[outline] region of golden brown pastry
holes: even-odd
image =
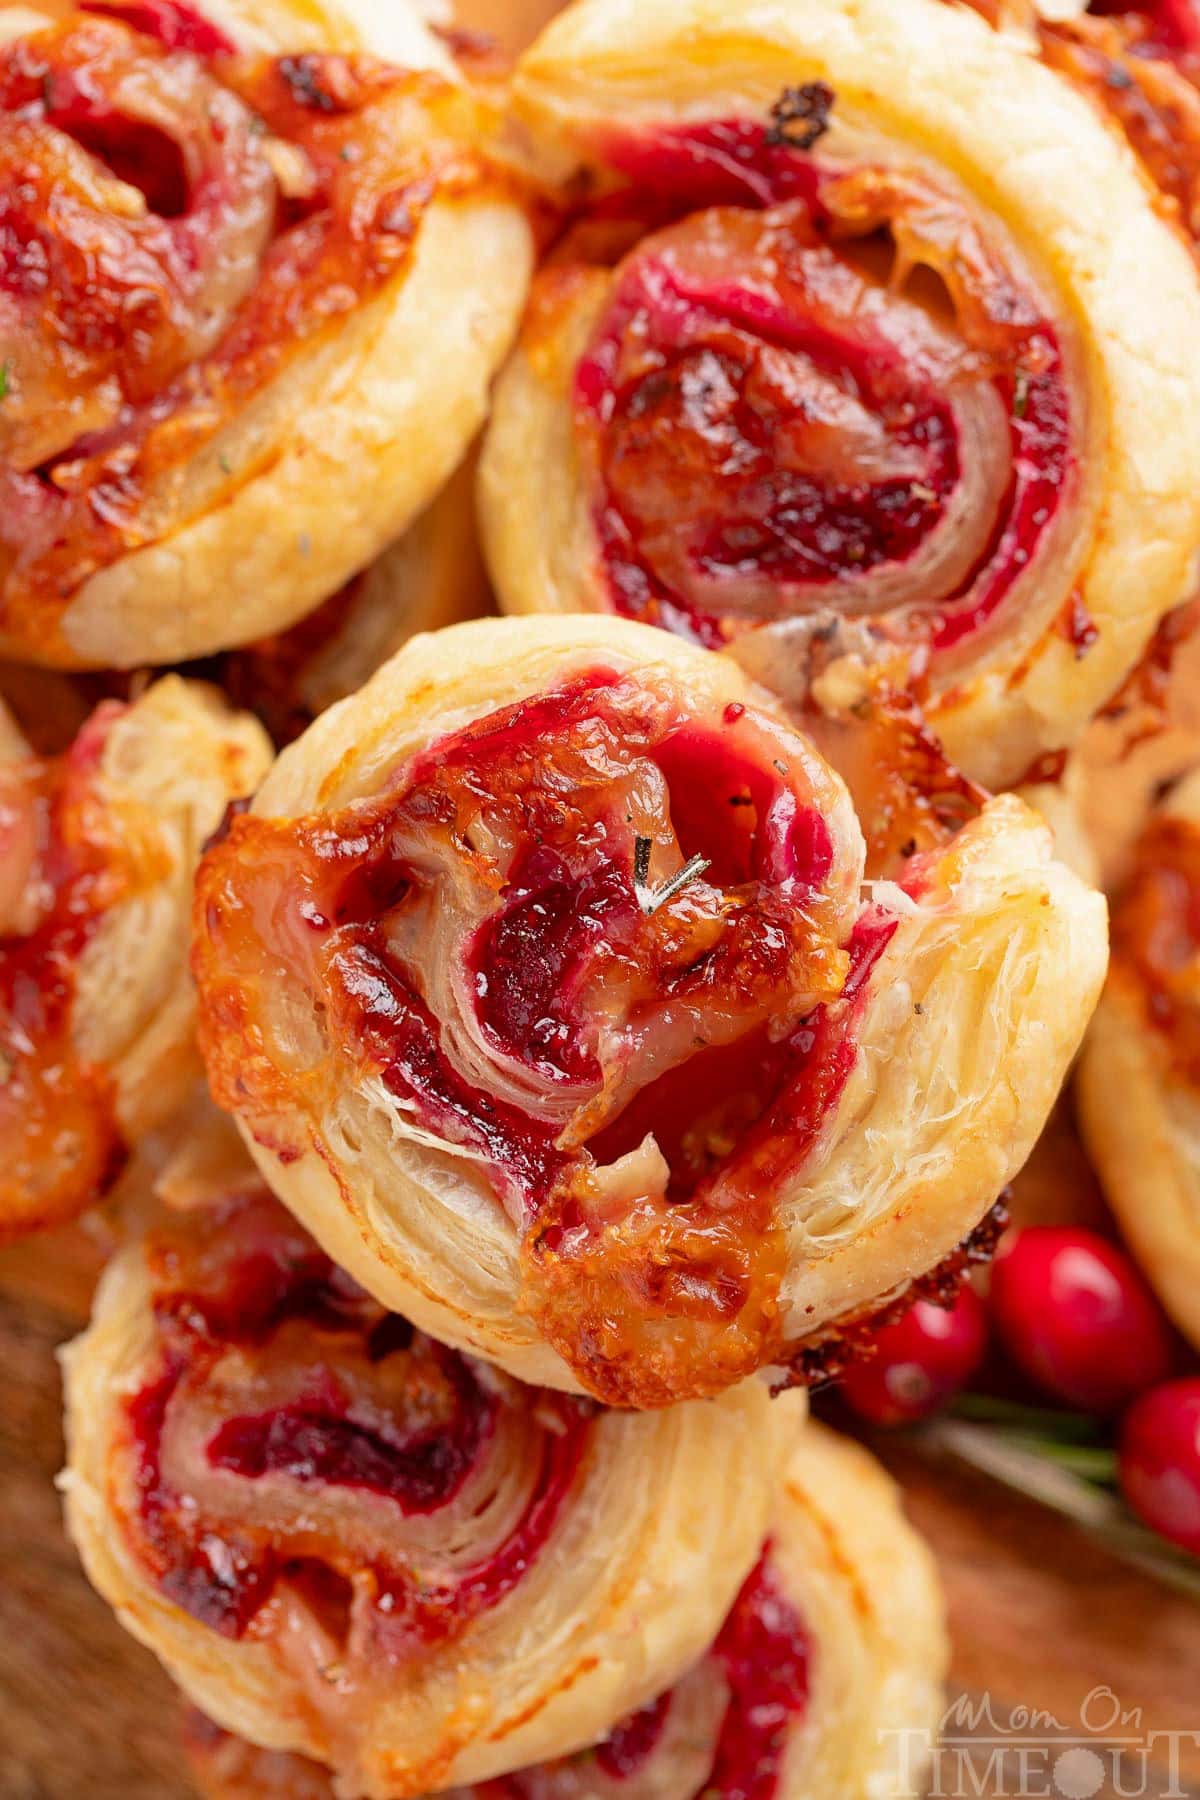
[[[232,800],[250,793],[270,761],[270,746],[256,721],[231,711],[213,689],[168,676],[129,706],[107,701],[93,713],[64,754],[48,760],[21,753],[20,736],[8,730],[0,754],[0,1132],[5,1152],[0,1175],[0,1238],[65,1219],[100,1197],[119,1168],[127,1146],[166,1117],[196,1080],[195,1001],[186,963],[192,882],[199,851]]]
[[[584,1400],[530,1388],[435,1342],[367,1298],[249,1174],[223,1201],[160,1224],[117,1256],[101,1282],[91,1329],[65,1353],[69,1466],[64,1480],[68,1522],[92,1582],[210,1718],[267,1748],[301,1752],[334,1768],[343,1793],[389,1798],[484,1778],[586,1745],[674,1682],[704,1652],[757,1557],[802,1412],[795,1395],[772,1401],[764,1384],[650,1416],[603,1412]]]
[[[512,183],[487,160],[492,115],[405,1],[269,0],[109,0],[83,8],[0,6],[0,185],[5,191],[0,280],[0,646],[6,654],[71,667],[129,667],[202,655],[284,630],[365,567],[426,507],[463,456],[483,417],[488,381],[512,339],[531,268],[531,229]]]
[[[801,1430],[770,1536],[709,1653],[674,1688],[612,1729],[589,1752],[451,1793],[450,1800],[744,1800],[890,1800],[919,1794],[939,1721],[946,1646],[938,1581],[927,1548],[902,1518],[895,1487],[867,1451],[812,1423]],[[332,1778],[319,1764],[249,1746],[194,1714],[186,1729],[189,1765],[201,1793],[214,1800],[333,1800]]]
[[[716,1391],[763,1365],[806,1358],[815,1342],[953,1254],[1028,1152],[1064,1075],[1103,977],[1104,903],[1051,858],[1048,833],[1015,797],[993,800],[946,845],[910,852],[900,880],[863,885],[863,837],[840,778],[736,663],[629,620],[544,617],[473,622],[419,638],[283,753],[253,805],[206,858],[198,881],[193,966],[200,987],[202,1043],[215,1098],[236,1116],[267,1180],[335,1259],[383,1302],[434,1334],[530,1380],[640,1407]]]
[[[924,0],[626,0],[582,0],[553,21],[517,67],[512,108],[526,139],[580,207],[574,226],[537,279],[520,343],[500,381],[481,466],[480,507],[489,567],[508,611],[613,611],[657,623],[732,654],[792,702],[808,694],[814,673],[846,657],[880,663],[919,697],[954,761],[980,782],[1010,786],[1044,753],[1070,744],[1140,656],[1159,619],[1189,596],[1200,532],[1200,275],[1120,138],[1074,87],[1038,61],[1037,42],[994,30],[969,8]]]
[[[1127,882],[1113,909],[1113,965],[1085,1043],[1077,1080],[1078,1109],[1085,1142],[1123,1234],[1172,1318],[1193,1344],[1200,1346],[1200,775],[1190,776],[1169,794],[1140,836]]]

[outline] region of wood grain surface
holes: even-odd
[[[951,1736],[973,1736],[979,1748],[940,1764],[938,1794],[1200,1797],[1200,1609],[1122,1565],[1054,1517],[957,1468],[936,1468],[899,1442],[875,1443],[905,1487],[910,1514],[935,1545],[946,1586],[954,1644],[953,1692],[972,1703],[968,1721],[951,1725]],[[97,1236],[78,1226],[0,1253],[0,1800],[181,1800],[190,1792],[179,1754],[179,1701],[152,1657],[127,1637],[87,1586],[63,1533],[54,1479],[62,1457],[56,1347],[81,1324],[103,1249]],[[1174,687],[1172,727],[1127,759],[1119,758],[1116,728],[1100,728],[1088,746],[1086,808],[1100,829],[1107,871],[1124,862],[1145,794],[1200,756],[1200,650],[1187,652]],[[1128,1719],[1113,1734],[1135,1739],[1157,1730],[1198,1734],[1181,1748],[1181,1780],[1170,1786],[1165,1755],[1147,1771],[1133,1745],[1118,1780],[1090,1786],[1106,1758],[1059,1763],[1038,1748],[1061,1740],[1043,1721],[1014,1740],[1034,1750],[1022,1772],[1011,1748],[998,1764],[987,1740],[1005,1735],[977,1716],[984,1699],[1003,1727],[1020,1707],[1054,1715],[1067,1747],[1089,1693],[1109,1688]],[[1104,1208],[1063,1108],[1018,1187],[1017,1208],[1021,1218],[1097,1218]],[[553,8],[544,0],[464,0],[461,20],[516,48]],[[1093,1704],[1091,1723],[1101,1723],[1106,1703]]]

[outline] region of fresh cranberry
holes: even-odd
[[[1200,1377],[1190,1377],[1165,1383],[1143,1394],[1130,1408],[1122,1424],[1119,1449],[1120,1485],[1131,1508],[1157,1533],[1191,1552],[1200,1554]]]
[[[851,1366],[844,1377],[843,1392],[848,1403],[864,1419],[883,1426],[913,1423],[936,1410],[960,1391],[981,1364],[986,1347],[987,1329],[985,1309],[972,1288],[964,1286],[951,1310],[920,1299],[894,1323],[882,1327],[872,1338],[876,1352]]]
[[[994,1320],[1008,1353],[1027,1375],[1059,1400],[1089,1412],[1112,1413],[1168,1375],[1171,1352],[1168,1328],[1150,1290],[1124,1251],[1093,1232],[1077,1227],[1031,1226],[1014,1232],[1001,1242],[991,1274],[991,1303]]]

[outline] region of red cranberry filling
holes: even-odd
[[[429,1512],[447,1504],[462,1485],[478,1453],[484,1415],[477,1406],[465,1413],[462,1429],[455,1434],[425,1433],[399,1443],[368,1425],[330,1414],[328,1400],[324,1406],[311,1402],[299,1402],[261,1414],[230,1419],[222,1425],[207,1447],[211,1465],[252,1481],[269,1474],[283,1474],[298,1482],[359,1489],[394,1502],[405,1515]]]
[[[619,864],[609,846],[629,838],[608,815],[608,792],[598,786],[562,832],[552,791],[542,794],[531,780],[523,795],[539,838],[508,874],[504,902],[476,931],[466,953],[478,1019],[495,1045],[552,1083],[585,1084],[599,1077],[584,991],[599,962],[633,948],[640,918],[633,857],[627,847]],[[533,1205],[570,1162],[555,1146],[559,1128],[476,1089],[456,1074],[442,1050],[437,1024],[387,950],[376,914],[384,904],[401,906],[421,881],[419,870],[394,863],[387,832],[379,836],[380,851],[357,862],[328,904],[320,903],[306,915],[318,932],[336,920],[339,939],[328,966],[358,1036],[380,1061],[391,1091],[419,1104],[422,1124],[483,1150]],[[813,808],[802,806],[778,772],[763,767],[729,740],[739,714],[715,730],[692,723],[654,734],[644,747],[667,782],[670,816],[684,861],[701,856],[707,880],[722,888],[767,883],[795,907],[828,876],[834,854],[827,824]],[[610,712],[614,678],[602,671],[568,684],[556,693],[506,710],[422,755],[411,770],[403,807],[421,820],[450,819],[440,795],[448,774],[480,793],[550,760],[556,739],[572,761],[618,728],[619,715]],[[734,1109],[756,1118],[785,1073],[786,1051],[770,1054],[763,1033],[755,1031],[741,1049],[698,1054],[661,1079],[685,1108],[689,1081],[705,1093],[710,1056],[727,1079],[736,1067],[754,1102],[747,1114],[742,1093]],[[654,1084],[588,1149],[603,1162],[612,1146],[639,1142],[643,1117],[663,1125],[667,1141],[683,1139],[688,1121],[663,1119]],[[766,917],[743,953],[743,968],[764,982],[784,974],[784,938]],[[576,843],[585,830],[595,845],[580,869]],[[658,985],[674,992],[678,979],[663,971]]]
[[[468,957],[475,971],[477,1013],[502,1051],[518,1056],[549,1080],[579,1083],[599,1078],[599,1064],[587,1048],[578,1014],[579,993],[596,951],[627,935],[637,910],[628,872],[602,861],[576,881],[559,854],[541,845],[528,855],[509,879],[506,905],[479,929]]]
[[[668,1691],[617,1725],[596,1748],[595,1761],[603,1773],[614,1780],[628,1779],[639,1771],[652,1754],[661,1739],[670,1708],[672,1694]]]
[[[660,217],[693,215],[643,244],[625,262],[610,303],[576,372],[576,402],[584,437],[594,445],[595,520],[614,607],[720,647],[739,627],[819,603],[852,609],[854,588],[890,570],[913,570],[903,604],[918,606],[933,649],[950,650],[988,622],[1042,544],[1073,466],[1068,403],[1056,333],[1022,301],[1021,326],[1009,295],[996,300],[996,331],[1009,342],[952,347],[943,327],[919,329],[920,310],[894,298],[825,239],[846,236],[836,215],[836,179],[764,126],[733,120],[607,139],[603,153]],[[978,491],[966,485],[964,459],[980,459],[980,442],[962,443],[952,400],[973,357],[995,367],[989,433],[1008,432],[994,453],[1011,461],[1011,476],[981,516]],[[976,552],[965,566],[933,545],[953,507],[951,530]],[[884,614],[899,604],[891,585],[863,605]]]
[[[451,1141],[484,1151],[503,1186],[535,1204],[566,1166],[568,1159],[555,1148],[556,1131],[510,1104],[493,1098],[461,1077],[444,1054],[436,1021],[381,949],[361,940],[333,953],[328,966],[329,979],[336,983],[348,1030],[380,1068],[388,1089],[407,1103],[416,1103],[421,1124]]]
[[[167,49],[188,51],[204,56],[233,53],[235,47],[230,39],[197,9],[174,0],[79,0],[81,11],[118,18],[134,29],[157,40]]]
[[[684,856],[703,855],[709,864],[708,878],[724,888],[759,880],[787,889],[798,901],[826,878],[832,865],[833,849],[827,823],[815,809],[802,806],[774,770],[768,770],[732,745],[729,733],[686,726],[657,747],[654,758],[669,786],[671,819]]]
[[[1150,34],[1147,44],[1148,51],[1157,48],[1169,53],[1200,53],[1200,7],[1195,0],[1123,0],[1090,0],[1088,11],[1103,15],[1134,15],[1144,18]]]
[[[726,1683],[727,1701],[715,1733],[711,1766],[694,1800],[773,1800],[778,1793],[790,1733],[804,1716],[809,1696],[810,1640],[801,1617],[778,1583],[768,1544],[741,1589],[708,1656]],[[671,1690],[618,1725],[593,1753],[597,1768],[612,1781],[631,1780],[644,1770],[667,1734],[674,1696]],[[510,1778],[513,1800],[555,1790],[520,1775]]]

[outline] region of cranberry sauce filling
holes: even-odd
[[[787,1353],[778,1298],[788,1263],[788,1247],[776,1204],[780,1187],[811,1151],[854,1068],[858,1022],[869,974],[894,932],[896,920],[869,911],[850,937],[850,973],[840,998],[820,1006],[776,1046],[763,1037],[694,1060],[692,1088],[674,1071],[648,1086],[596,1146],[613,1155],[635,1147],[639,1128],[650,1130],[668,1158],[670,1177],[663,1197],[636,1199],[623,1232],[614,1235],[604,1214],[591,1214],[585,1195],[546,1205],[522,1247],[523,1268],[542,1331],[596,1394],[616,1404],[662,1405],[685,1394],[709,1393]]]
[[[263,1381],[293,1371],[302,1388],[299,1397],[224,1418],[208,1435],[202,1453],[209,1469],[242,1483],[288,1482],[304,1491],[367,1495],[396,1509],[395,1537],[386,1555],[370,1566],[378,1642],[398,1656],[445,1639],[510,1592],[542,1550],[574,1482],[588,1429],[583,1407],[535,1392],[514,1403],[480,1382],[471,1364],[372,1303],[266,1196],[250,1195],[152,1240],[147,1251],[161,1351],[157,1371],[126,1406],[135,1463],[138,1543],[166,1595],[213,1629],[234,1639],[246,1633],[281,1584],[295,1588],[314,1604],[350,1591],[363,1570],[331,1524],[325,1544],[311,1510],[277,1498],[268,1528],[252,1517],[240,1522],[226,1488],[219,1503],[230,1515],[212,1517],[204,1497],[177,1489],[164,1467],[167,1438],[212,1393],[234,1406],[224,1358],[236,1349],[234,1382],[261,1396]],[[503,1539],[474,1563],[438,1572],[435,1553],[425,1551],[419,1578],[404,1565],[403,1519],[451,1508],[484,1458],[503,1452],[507,1405],[535,1405],[555,1413],[529,1446],[539,1462],[525,1504]],[[354,1399],[349,1374],[379,1370],[379,1395]],[[284,1329],[298,1321],[308,1329],[300,1340]]]
[[[720,1715],[700,1724],[712,1746],[708,1773],[687,1800],[777,1800],[791,1734],[802,1724],[809,1704],[811,1644],[805,1623],[778,1583],[769,1541],[757,1565],[746,1579],[705,1662],[685,1682],[711,1668],[725,1692]],[[478,1800],[553,1800],[560,1794],[586,1794],[589,1770],[607,1785],[628,1783],[631,1793],[679,1793],[679,1776],[669,1760],[674,1754],[670,1731],[678,1690],[673,1688],[617,1724],[599,1744],[570,1758],[489,1780],[468,1790]],[[303,1776],[317,1765],[243,1746],[236,1766],[257,1776],[264,1792],[297,1792]],[[218,1754],[232,1768],[231,1738],[197,1712],[187,1719],[188,1750],[201,1770]],[[327,1775],[318,1784],[324,1795]]]
[[[803,1716],[808,1701],[810,1644],[803,1622],[772,1572],[769,1544],[758,1564],[747,1579],[711,1653],[722,1667],[731,1694],[720,1729],[712,1772],[704,1791],[720,1800],[770,1800],[777,1794],[789,1735]]]
[[[579,1083],[598,1080],[601,1067],[584,1042],[578,1013],[579,992],[592,966],[594,946],[611,942],[615,932],[626,936],[635,917],[636,902],[628,874],[609,862],[575,880],[561,856],[541,845],[524,859],[508,884],[506,905],[481,926],[472,948],[478,1015],[493,1040],[505,1051],[518,1056],[546,1080]]]
[[[5,191],[0,263],[0,291],[28,309],[48,308],[39,319],[74,352],[81,374],[93,382],[115,376],[135,403],[176,371],[187,350],[187,311],[219,290],[202,286],[227,211],[241,205],[261,216],[263,233],[271,228],[272,174],[253,143],[250,114],[191,57],[174,53],[105,17],[80,17],[5,46],[0,58],[0,154],[6,171],[23,179]],[[111,174],[142,191],[147,211],[105,211],[110,202],[94,192],[72,157],[62,163],[63,135],[82,147]],[[18,399],[35,363],[31,346],[15,358],[11,376]],[[214,110],[208,119],[194,119],[191,109],[206,103]]]
[[[911,569],[901,603],[917,608],[931,647],[949,651],[987,623],[1037,551],[1058,509],[1073,464],[1068,400],[1056,331],[1009,284],[977,344],[889,290],[832,244],[896,221],[910,235],[929,196],[890,187],[885,170],[829,170],[765,125],[731,120],[605,137],[602,154],[658,218],[692,216],[647,240],[619,267],[610,302],[576,371],[574,403],[594,486],[594,518],[614,607],[718,647],[738,630],[785,611],[824,605],[886,613],[900,606],[893,583],[854,602],[855,585]],[[978,459],[984,426],[1009,477],[985,502],[968,483],[962,457]],[[965,567],[948,555],[928,585],[921,562],[947,515],[976,556]],[[993,393],[971,443],[960,443],[954,396],[970,387]],[[989,272],[971,311],[987,313]]]
[[[1163,51],[1168,54],[1200,54],[1200,7],[1195,0],[1141,0],[1140,4],[1133,0],[1090,0],[1088,10],[1094,14],[1136,18],[1144,21],[1147,34],[1145,41],[1147,52]]]
[[[787,1037],[773,1042],[766,1027],[738,1041],[703,1051],[642,1089],[630,1105],[588,1145],[598,1162],[610,1162],[632,1150],[651,1132],[672,1171],[667,1196],[673,1202],[687,1199],[730,1158],[757,1155],[759,1174],[767,1175],[762,1158],[770,1156],[780,1177],[788,1163],[802,1159],[841,1093],[855,1060],[854,1034],[846,1028],[846,1004],[852,1004],[896,929],[896,920],[867,913],[857,923],[849,944],[850,966],[840,1002],[817,1008]]]
[[[444,175],[464,189],[484,176],[467,143],[477,124],[472,101],[440,79],[360,56],[239,56],[199,13],[168,0],[105,0],[59,24],[14,40],[0,52],[0,309],[0,336],[11,351],[0,486],[0,543],[11,553],[4,598],[12,629],[52,631],[62,604],[90,574],[173,523],[178,512],[219,504],[249,471],[225,454],[195,469],[191,462],[285,367],[306,343],[323,335],[406,266],[421,223]],[[141,213],[114,200],[105,175],[133,182],[149,204]],[[291,146],[289,192],[281,192],[271,141]]]
[[[1183,818],[1163,816],[1153,820],[1142,836],[1133,874],[1112,912],[1113,965],[1131,971],[1145,995],[1147,1015],[1170,1042],[1173,1060],[1186,1080],[1200,1087],[1200,826]]]
[[[374,1428],[331,1413],[330,1397],[324,1396],[233,1419],[222,1425],[209,1444],[207,1454],[211,1465],[251,1480],[270,1474],[283,1474],[298,1482],[356,1489],[375,1494],[396,1504],[404,1515],[428,1513],[448,1504],[460,1489],[478,1456],[485,1417],[475,1405],[463,1406],[464,1428],[449,1437],[442,1431],[419,1433],[398,1444]]]
[[[799,904],[828,877],[833,863],[833,847],[827,823],[816,809],[800,805],[791,789],[776,779],[777,772],[739,752],[729,733],[684,727],[656,749],[654,760],[669,786],[672,823],[686,856],[701,854],[709,861],[708,879],[726,888],[755,880],[777,885]]]
[[[630,862],[603,860],[576,876],[558,852],[540,842],[511,873],[503,906],[476,933],[469,957],[476,985],[478,1015],[498,1049],[525,1062],[547,1081],[581,1083],[599,1079],[600,1067],[588,1046],[583,991],[599,955],[634,940],[639,915]],[[650,758],[667,783],[671,821],[684,860],[703,857],[707,883],[725,889],[765,882],[798,906],[826,879],[832,867],[833,849],[827,825],[815,808],[802,805],[775,772],[739,751],[728,730],[685,725],[650,749]],[[684,1077],[706,1058],[699,1055],[677,1073]],[[610,1158],[593,1143],[592,1151],[603,1162]]]
[[[855,1063],[857,1015],[866,993],[870,973],[893,937],[899,921],[871,908],[859,917],[849,941],[849,968],[841,995],[835,1001],[817,1007],[785,1042],[779,1087],[751,1129],[744,1133],[730,1162],[742,1191],[767,1190],[786,1179],[788,1171],[799,1164],[815,1143],[821,1129],[840,1098]]]
[[[207,1064],[217,1092],[281,1156],[293,1153],[275,1140],[294,1078],[274,1062],[264,970],[282,968],[320,1004],[329,1081],[377,1075],[417,1126],[480,1157],[520,1236],[527,1301],[549,1339],[594,1392],[612,1400],[602,1343],[656,1316],[730,1328],[741,1364],[757,1366],[758,1332],[775,1330],[785,1250],[775,1214],[777,1190],[810,1151],[853,1065],[858,998],[839,998],[858,943],[846,944],[855,903],[815,786],[790,773],[776,724],[741,706],[690,719],[658,691],[599,668],[488,716],[412,759],[395,788],[333,816],[292,821],[240,816],[206,859],[198,885],[198,960]],[[688,1382],[720,1381],[719,1363],[697,1347]],[[631,1381],[641,1359],[613,1344],[610,1361]],[[669,1342],[664,1330],[658,1353],[685,1357],[686,1333]],[[629,1173],[608,1166],[633,1151]]]
[[[325,973],[335,996],[339,1036],[362,1052],[379,1068],[389,1091],[413,1107],[422,1126],[451,1142],[483,1153],[502,1189],[534,1207],[567,1168],[569,1159],[555,1147],[556,1130],[509,1103],[491,1097],[458,1073],[443,1051],[438,1022],[411,989],[403,972],[392,964],[380,928],[362,924],[348,942],[331,950]]]
[[[781,1589],[771,1563],[769,1542],[740,1590],[708,1657],[722,1678],[727,1697],[714,1737],[711,1766],[691,1800],[773,1800],[777,1796],[790,1736],[805,1714],[809,1693],[810,1638],[796,1609]],[[675,1694],[670,1691],[622,1722],[589,1754],[600,1772],[612,1781],[635,1781],[665,1740]],[[511,1779],[514,1800],[533,1793],[553,1795],[556,1787],[542,1776],[529,1785],[520,1775]]]
[[[624,1780],[636,1775],[652,1754],[661,1739],[670,1708],[672,1694],[668,1691],[618,1724],[595,1749],[594,1756],[598,1768],[611,1779]]]
[[[233,53],[235,48],[231,40],[197,9],[174,0],[80,0],[80,11],[117,18],[144,35],[153,38],[169,50],[184,50],[206,57]]]
[[[5,1175],[0,1176],[0,1231],[28,1229],[79,1210],[102,1196],[125,1154],[116,1123],[111,1082],[104,1069],[82,1062],[74,1043],[72,1016],[80,958],[108,909],[127,892],[133,877],[129,862],[111,835],[111,820],[94,784],[109,729],[125,709],[108,701],[94,713],[69,750],[53,762],[15,765],[0,775],[0,860],[16,890],[3,896],[12,913],[0,926],[0,1120],[6,1147]]]

